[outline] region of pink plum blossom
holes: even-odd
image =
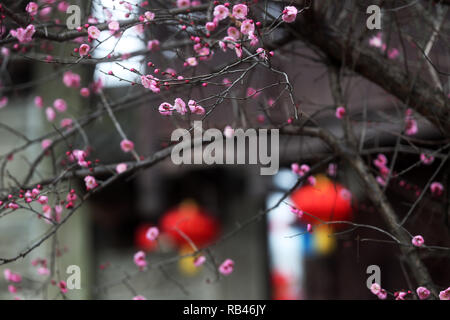
[[[67,109],[67,103],[62,99],[56,99],[53,104],[53,106],[57,111],[61,112],[65,112]]]
[[[224,129],[223,133],[226,138],[230,138],[233,137],[234,133],[234,129],[231,126],[227,125]]]
[[[39,275],[46,276],[50,274],[50,270],[46,267],[42,266],[38,268],[37,271],[37,272]]]
[[[335,163],[330,163],[328,166],[327,172],[328,174],[329,175],[333,177],[336,176],[337,172],[337,164]]]
[[[336,114],[335,114],[338,119],[342,119],[344,116],[346,112],[346,110],[343,106],[339,106],[336,110]]]
[[[416,292],[420,300],[422,300],[427,299],[430,295],[430,290],[429,290],[425,287],[418,287],[416,290]]]
[[[79,53],[80,57],[84,57],[84,56],[88,55],[88,54],[90,50],[90,46],[86,44],[82,44],[79,48]]]
[[[108,29],[112,32],[110,33],[114,33],[120,29],[120,26],[118,22],[116,21],[110,21],[108,25]]]
[[[57,205],[54,207],[55,213],[55,218],[54,220],[59,223],[61,220],[61,219],[63,208],[61,205]]]
[[[191,6],[191,1],[189,0],[177,0],[177,7],[180,8],[186,8]]]
[[[34,98],[34,102],[35,104],[38,108],[42,108],[43,106],[43,100],[41,96],[37,96]]]
[[[301,166],[297,163],[292,163],[291,165],[291,169],[294,173],[299,175],[300,176],[304,176],[310,169],[309,165],[303,164]]]
[[[191,113],[201,115],[205,114],[205,110],[202,106],[198,105],[196,101],[192,100],[189,100],[188,105],[191,112]]]
[[[147,42],[147,49],[151,51],[156,50],[158,50],[160,46],[160,44],[159,40],[151,40]]]
[[[122,151],[127,153],[132,151],[134,148],[134,143],[131,141],[127,139],[123,139],[120,144]]]
[[[378,295],[380,292],[382,288],[381,287],[378,283],[373,283],[370,288],[370,290],[374,295]]]
[[[150,11],[146,11],[144,14],[146,21],[150,21],[154,20],[155,17],[155,13],[154,13]]]
[[[116,167],[116,171],[119,175],[120,174],[124,172],[127,170],[127,164],[123,163],[121,163],[117,165]]]
[[[172,115],[172,113],[174,109],[174,107],[170,104],[166,102],[162,102],[164,103],[161,103],[158,109],[160,113],[160,114],[165,115]]]
[[[66,13],[68,8],[71,5],[66,1],[62,1],[58,3],[58,8],[57,6],[58,11],[65,13]]]
[[[399,50],[395,48],[393,48],[388,50],[388,58],[391,59],[396,59],[399,55]]]
[[[410,109],[408,109],[406,113],[405,122],[405,134],[409,136],[415,135],[418,131],[417,121],[412,117],[412,110]]]
[[[20,274],[19,273],[15,273],[13,272],[9,269],[5,269],[4,272],[4,276],[6,281],[16,283],[20,283],[22,280],[22,278]]]
[[[61,128],[71,127],[73,122],[74,121],[70,118],[63,118],[60,123]]]
[[[205,25],[206,30],[210,32],[214,31],[215,30],[217,26],[216,23],[212,22],[207,22]]]
[[[41,143],[42,150],[43,148],[44,150],[50,147],[52,143],[52,140],[50,139],[44,139]]]
[[[67,290],[67,285],[65,281],[61,280],[58,284],[58,286],[60,289],[60,290],[63,294],[67,293],[68,289]]]
[[[80,94],[82,97],[86,97],[85,98],[90,96],[90,92],[89,88],[83,87],[85,88],[81,88],[80,90]]]
[[[63,82],[66,87],[73,88],[78,88],[80,85],[80,80],[81,80],[79,75],[69,70],[63,74]]]
[[[145,252],[141,251],[138,251],[134,256],[134,262],[141,270],[147,266],[146,256]]]
[[[450,300],[450,287],[448,287],[448,288],[442,291],[440,291],[439,296],[440,300]]]
[[[195,267],[199,267],[205,263],[206,261],[206,257],[202,255],[199,256],[194,259],[194,265]]]
[[[395,298],[396,296],[395,300],[405,300],[406,297],[408,293],[404,291],[400,291],[395,293]]]
[[[286,6],[283,11],[282,18],[283,21],[287,23],[291,23],[295,21],[298,11],[296,7],[292,6]]]
[[[219,21],[222,20],[226,19],[229,15],[229,9],[223,5],[216,5],[213,12],[214,17],[218,19]]]
[[[150,227],[147,231],[145,236],[148,240],[153,241],[157,239],[159,235],[159,229],[156,227]]]
[[[382,36],[381,33],[376,34],[378,35],[372,37],[369,41],[369,45],[377,48],[381,48],[383,44],[382,40]]]
[[[36,15],[38,11],[38,4],[34,2],[29,2],[26,7],[25,9],[26,11],[27,12],[32,16]]]
[[[158,81],[151,75],[144,75],[146,76],[141,76],[141,82],[144,87],[145,88],[149,89],[153,92],[155,93],[159,93],[160,91],[159,84],[158,86]]]
[[[190,57],[186,59],[186,61],[187,65],[192,66],[197,66],[198,64],[197,59],[194,57]]]
[[[186,114],[187,112],[186,103],[180,98],[176,98],[173,106],[176,111],[182,115]]]
[[[47,107],[45,111],[46,113],[47,120],[50,122],[54,121],[54,120],[56,117],[56,113],[52,107]]]
[[[0,51],[2,55],[6,57],[10,55],[10,51],[9,48],[5,47],[2,47]]]
[[[423,153],[420,154],[420,159],[423,164],[428,165],[433,163],[434,161],[434,157],[431,155]]]
[[[220,273],[226,276],[231,274],[233,272],[234,268],[234,261],[230,259],[226,259],[219,267],[219,269],[218,269]]]
[[[417,247],[421,247],[424,243],[424,239],[421,235],[417,235],[412,238],[412,244]]]
[[[5,107],[8,103],[8,97],[4,96],[5,97],[0,98],[0,109]]]
[[[10,34],[14,37],[17,38],[20,43],[27,43],[32,41],[32,38],[36,30],[35,29],[34,25],[29,24],[25,29],[21,28],[16,29],[14,30],[10,30]]]
[[[237,28],[233,27],[229,27],[227,30],[227,32],[228,36],[233,38],[234,40],[238,40],[240,37],[240,32]]]
[[[84,179],[87,191],[88,190],[94,189],[98,185],[95,178],[92,176],[86,176]]]
[[[242,34],[247,34],[245,35],[251,34],[254,32],[255,28],[255,26],[252,20],[247,19],[242,22],[240,30]]]
[[[87,31],[90,38],[94,39],[98,39],[100,37],[101,31],[95,26],[89,26]]]
[[[244,4],[238,4],[233,6],[232,13],[233,17],[237,19],[245,19],[248,13],[248,7]]]

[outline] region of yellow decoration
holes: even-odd
[[[201,267],[197,267],[194,265],[194,261],[196,257],[197,256],[189,256],[187,257],[181,258],[178,262],[178,266],[181,273],[182,274],[186,276],[194,276],[203,268]],[[189,254],[193,252],[194,250],[189,246],[184,246],[180,249],[179,253],[181,256]]]
[[[331,227],[327,225],[321,225],[314,227],[313,237],[313,241],[314,247],[317,252],[321,254],[327,254],[331,252],[335,249],[336,245],[336,240]]]

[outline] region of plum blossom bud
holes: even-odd
[[[42,108],[43,106],[43,100],[41,96],[37,96],[34,98],[34,102],[35,104],[38,108]]]
[[[441,196],[443,194],[444,188],[442,184],[438,182],[434,182],[430,184],[430,189],[433,195],[437,196]]]
[[[68,291],[66,282],[61,280],[58,284],[58,288],[59,287],[61,292],[63,293],[67,293],[67,291]]]
[[[346,110],[343,106],[339,106],[336,110],[336,114],[335,114],[338,119],[341,119],[345,116]]]
[[[47,149],[51,146],[52,142],[52,140],[50,139],[44,139],[41,143],[42,148],[43,150]]]
[[[199,267],[205,263],[206,261],[206,257],[202,255],[199,256],[194,259],[194,266]]]

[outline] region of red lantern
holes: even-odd
[[[153,241],[148,239],[146,236],[148,229],[155,225],[149,224],[142,224],[136,228],[134,239],[135,245],[139,250],[150,251],[154,251],[157,247],[157,241]]]
[[[215,240],[219,232],[220,227],[216,219],[192,202],[185,202],[164,214],[160,222],[161,230],[169,236],[179,247],[190,243],[183,235],[190,239],[197,247],[202,247],[210,243]]]
[[[351,195],[350,191],[339,184],[330,180],[326,177],[321,175],[316,177],[316,182],[314,186],[310,185],[301,187],[292,193],[291,198],[295,206],[304,212],[305,212],[300,220],[305,223],[316,224],[320,224],[320,221],[308,215],[307,213],[320,219],[327,222],[332,221],[349,221],[352,217],[352,211]]]

